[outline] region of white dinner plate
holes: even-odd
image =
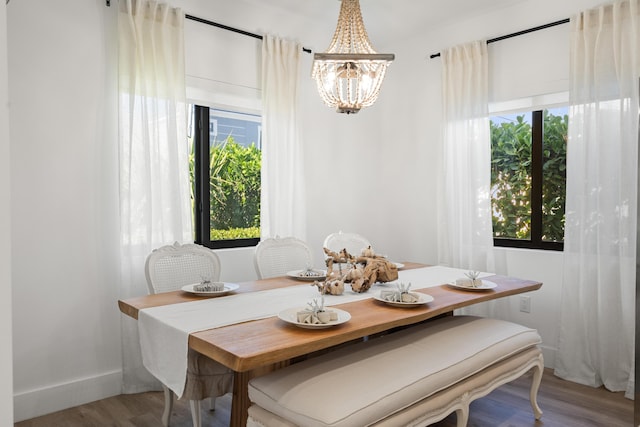
[[[454,287],[454,288],[469,291],[484,291],[492,289],[497,287],[497,284],[493,282],[486,280],[482,279],[482,284],[479,286],[471,287],[473,286],[465,286],[456,284],[456,281],[448,283],[448,285]]]
[[[286,275],[293,278],[301,280],[311,281],[320,280],[324,280],[326,277],[326,270],[321,270],[313,269],[312,271],[318,275],[305,275],[306,270],[295,270],[287,272]]]
[[[379,301],[392,306],[397,307],[417,307],[428,303],[433,301],[435,299],[431,295],[420,293],[422,292],[411,292],[419,296],[419,301],[415,302],[407,302],[389,301],[381,297],[381,292],[376,294],[372,297],[378,301]]]
[[[404,268],[405,266],[404,264],[396,262],[393,262],[393,264],[395,264],[398,270]]]
[[[278,318],[286,322],[302,328],[311,329],[323,329],[335,326],[346,322],[351,319],[351,315],[346,311],[326,306],[327,310],[332,310],[338,314],[338,319],[324,324],[311,324],[298,322],[297,317],[297,313],[306,309],[303,307],[301,308],[293,308],[281,311],[278,315]]]
[[[181,289],[186,292],[201,296],[221,296],[226,294],[239,288],[238,284],[224,282],[224,289],[220,291],[198,291],[194,290],[194,286],[196,286],[199,284],[192,284],[183,286]]]

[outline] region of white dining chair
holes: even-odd
[[[339,231],[339,232],[330,234],[324,239],[323,247],[335,252],[341,251],[342,249],[346,249],[348,253],[356,257],[360,255],[363,249],[365,249],[371,245],[368,239],[357,233],[346,233]]]
[[[203,278],[212,281],[219,281],[221,268],[218,256],[212,251],[204,246],[193,244],[186,244],[182,245],[177,242],[172,245],[167,245],[154,250],[148,255],[145,265],[145,272],[149,293],[153,294],[178,290],[185,285],[202,282]],[[220,363],[216,362],[201,354],[189,349],[188,354],[187,380],[182,398],[189,400],[194,427],[201,427],[201,400],[211,398],[211,409],[215,409],[215,398],[232,392],[233,382],[233,372]],[[163,426],[168,427],[173,404],[174,394],[167,386],[163,384],[165,404],[162,419]]]
[[[313,267],[313,258],[311,250],[307,243],[295,237],[277,237],[262,239],[254,250],[254,261],[257,274],[260,279],[285,275],[288,271],[299,270]]]

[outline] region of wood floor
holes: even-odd
[[[534,420],[528,397],[531,377],[525,376],[496,390],[487,396],[472,402],[468,427],[629,427],[633,425],[633,401],[624,398],[623,393],[611,393],[602,388],[596,389],[561,380],[546,369],[538,397],[538,402],[544,413],[540,421]],[[161,392],[151,392],[133,395],[122,395],[102,400],[34,419],[16,423],[15,427],[86,427],[99,426],[154,427],[161,426],[160,418],[163,407],[163,397]],[[216,411],[203,411],[203,426],[216,427],[228,425],[231,396],[227,395],[217,399]],[[188,402],[176,401],[171,420],[171,427],[191,427],[191,420]],[[455,427],[457,421],[453,414],[433,426],[442,427]]]

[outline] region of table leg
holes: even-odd
[[[234,372],[233,398],[232,402],[230,422],[230,427],[242,427],[246,426],[248,411],[250,404],[248,396],[248,382],[251,377],[251,372]]]
[[[245,427],[248,416],[248,409],[251,403],[248,396],[248,384],[249,380],[257,376],[266,374],[273,371],[289,365],[289,360],[271,365],[258,368],[250,371],[242,372],[234,372],[233,398],[232,402],[230,422],[230,427]]]

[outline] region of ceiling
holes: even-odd
[[[429,27],[437,26],[483,14],[519,3],[526,0],[360,0],[361,11],[367,31],[375,46],[375,40],[383,38],[387,40],[391,37],[395,39],[403,39]],[[311,16],[323,20],[337,21],[340,0],[267,0],[269,4],[304,16]]]

